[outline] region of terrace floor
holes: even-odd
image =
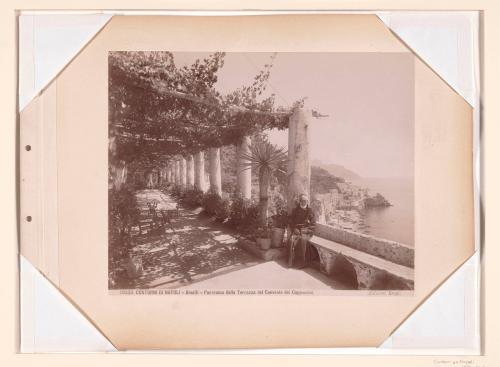
[[[142,232],[136,235],[131,251],[133,255],[142,259],[143,269],[142,275],[121,286],[127,288],[179,288],[184,287],[192,289],[296,289],[322,290],[331,289],[347,289],[340,282],[333,280],[314,269],[308,268],[300,270],[287,268],[284,262],[276,261],[265,262],[239,247],[238,242],[238,234],[206,217],[199,214],[199,210],[190,210],[179,208],[179,216],[171,220],[171,226],[167,225],[165,229],[156,229],[148,215],[148,202],[157,201],[157,209],[173,209],[177,206],[172,198],[158,190],[149,189],[136,192],[137,199],[141,209]]]

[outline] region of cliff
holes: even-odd
[[[314,166],[325,170],[333,176],[347,180],[354,180],[362,178],[358,174],[353,171],[348,169],[344,166],[331,163],[323,163],[319,161],[315,160],[311,162],[313,167]]]
[[[365,207],[385,207],[393,205],[384,197],[379,193],[378,192],[375,196],[367,197],[364,199],[364,203]]]
[[[324,169],[316,166],[311,166],[311,190],[312,194],[324,194],[328,193],[332,190],[339,190],[338,183],[343,183],[346,181],[339,177],[334,176]]]

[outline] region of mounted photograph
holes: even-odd
[[[414,234],[415,59],[411,53],[385,52],[217,52],[109,51],[108,56],[108,287],[110,292],[134,290],[168,290],[177,294],[304,294],[333,294],[339,291],[413,291],[415,261]]]

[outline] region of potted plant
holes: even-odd
[[[256,242],[260,247],[263,250],[267,250],[271,248],[271,243],[270,230],[268,226],[264,226],[266,227],[259,227],[257,230],[256,238]]]

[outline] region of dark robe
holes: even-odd
[[[292,230],[299,229],[308,228],[312,230],[316,222],[314,213],[312,209],[308,206],[306,208],[302,208],[298,204],[293,210],[290,217],[290,226]]]

